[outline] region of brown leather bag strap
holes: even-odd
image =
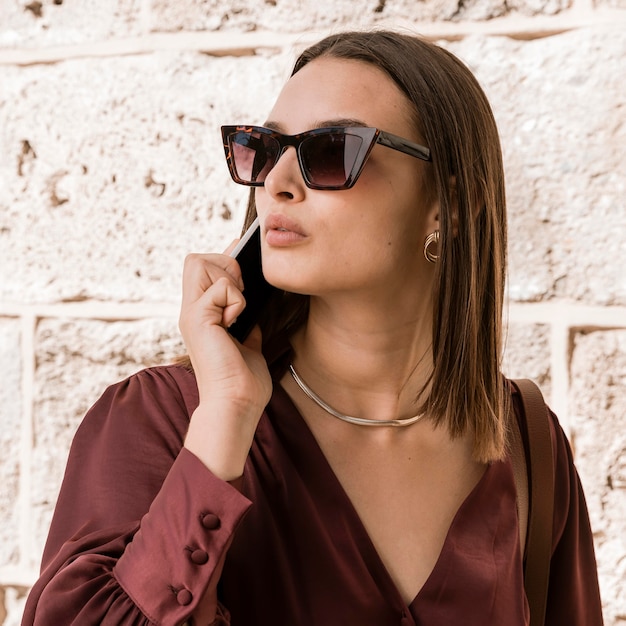
[[[526,540],[524,577],[526,593],[530,609],[530,626],[543,626],[545,622],[552,544],[554,497],[554,464],[552,440],[547,406],[537,385],[530,380],[521,379],[512,381],[520,393],[524,409],[528,444],[528,466],[529,516]]]
[[[510,430],[509,454],[513,470],[516,489],[516,502],[518,515],[519,529],[519,543],[523,556],[525,553],[527,531],[529,516],[529,478],[527,469],[526,454],[526,446],[520,428],[520,422],[512,411]]]

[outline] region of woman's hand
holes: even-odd
[[[267,365],[261,351],[261,332],[256,327],[243,345],[233,339],[226,331],[245,307],[240,269],[236,261],[229,256],[216,254],[193,254],[186,257],[183,278],[183,294],[179,326],[193,366],[198,385],[200,402],[192,417],[184,445],[203,461],[215,475],[225,480],[231,480],[241,475],[261,415],[271,395],[272,385]]]

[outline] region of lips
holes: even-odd
[[[302,236],[306,236],[301,226],[294,220],[282,214],[270,214],[265,222],[265,228],[266,232],[272,230],[292,232]]]
[[[303,241],[307,236],[300,224],[294,220],[282,214],[270,214],[264,223],[265,237],[267,243],[271,246],[282,246],[291,245]]]

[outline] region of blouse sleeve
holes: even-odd
[[[227,551],[237,528],[251,504],[234,486],[215,477],[192,453],[182,447],[191,410],[179,384],[193,377],[181,368],[153,368],[109,388],[88,413],[77,432],[72,445],[63,482],[43,556],[41,575],[29,596],[21,626],[94,625],[128,625],[229,624],[229,613],[217,600],[217,585]]]
[[[553,530],[553,552],[551,561],[548,600],[545,624],[552,626],[602,626],[603,622],[592,531],[590,525],[587,507],[580,479],[573,462],[571,448],[554,414],[552,414],[553,442],[555,461],[555,512]]]

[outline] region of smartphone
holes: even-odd
[[[244,287],[243,294],[246,300],[246,306],[237,319],[228,329],[229,333],[241,343],[245,340],[257,322],[269,299],[272,289],[265,279],[262,272],[261,255],[260,224],[258,216],[242,237],[230,255],[236,259],[240,265]]]

